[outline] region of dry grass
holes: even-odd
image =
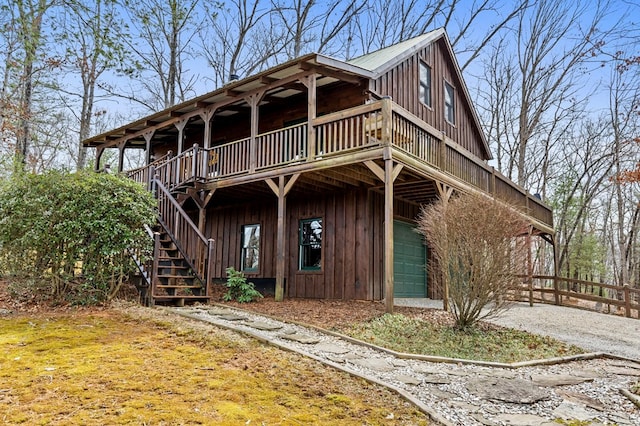
[[[283,425],[312,424],[340,425],[349,424],[427,424],[425,416],[394,394],[296,355],[265,346],[232,333],[144,308],[128,307],[126,313],[114,310],[90,310],[55,313],[33,313],[0,318],[0,420],[1,424],[58,425],[81,424],[96,425],[113,424],[161,425],[215,424],[228,425],[248,424]]]

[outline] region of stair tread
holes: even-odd
[[[180,278],[191,279],[195,279],[196,277],[192,275],[187,275],[167,274],[157,274],[156,276],[159,278]]]
[[[199,285],[156,285],[155,288],[166,289],[168,288],[173,289],[187,289],[185,288],[198,289],[203,288],[203,286]]]
[[[212,297],[203,295],[199,296],[195,295],[153,295],[152,297],[156,300],[166,300],[187,299],[209,299]]]

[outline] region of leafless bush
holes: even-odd
[[[447,202],[440,200],[423,208],[418,221],[418,229],[425,237],[436,260],[435,265],[431,265],[434,277],[441,277],[436,284],[448,289],[450,306],[458,327],[463,329],[473,326],[478,320],[495,316],[509,307],[510,299],[509,295],[517,286],[517,273],[522,270],[526,260],[526,245],[517,241],[517,236],[526,234],[528,225],[524,218],[513,209],[481,194],[463,194],[452,198]]]

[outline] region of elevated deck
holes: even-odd
[[[150,176],[156,176],[169,190],[178,191],[183,188],[216,189],[268,180],[280,176],[302,174],[312,183],[321,186],[339,182],[376,184],[383,180],[383,161],[390,158],[402,165],[395,183],[397,196],[416,203],[425,202],[437,195],[437,187],[442,184],[460,191],[476,190],[490,195],[517,208],[529,217],[535,228],[544,233],[553,234],[553,221],[551,208],[443,134],[389,99],[383,99],[378,101],[323,116],[307,122],[204,149],[196,145],[174,156],[166,156],[145,167],[128,172],[130,176],[139,182],[149,182]]]

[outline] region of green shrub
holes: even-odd
[[[14,293],[33,299],[50,299],[78,304],[91,304],[103,302],[114,297],[130,270],[132,263],[126,253],[127,249],[141,247],[148,242],[142,225],[155,222],[154,207],[156,203],[151,194],[139,184],[120,176],[87,172],[71,173],[51,171],[41,175],[17,173],[0,185],[0,266],[13,284]]]
[[[235,300],[240,303],[245,303],[254,301],[256,299],[264,297],[254,287],[253,283],[247,281],[242,272],[236,270],[232,267],[226,268],[227,278],[226,286],[228,287],[228,291],[224,294],[223,299],[226,301]]]

